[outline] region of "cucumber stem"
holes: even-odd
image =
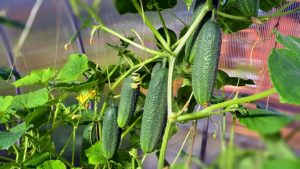
[[[253,95],[241,98],[230,100],[217,104],[212,105],[206,108],[201,111],[190,114],[186,114],[178,116],[176,120],[180,122],[180,121],[184,121],[200,119],[208,117],[208,116],[220,114],[220,112],[212,111],[215,110],[220,109],[236,104],[245,103],[261,99],[268,96],[273,94],[276,93],[275,87],[266,91]]]

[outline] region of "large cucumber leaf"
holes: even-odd
[[[273,49],[269,57],[268,61],[268,65],[272,82],[275,88],[280,96],[280,102],[287,103],[296,104],[300,105],[300,80],[299,82],[300,76],[300,39],[298,38],[288,36],[284,36],[277,32],[276,31],[277,37],[277,41],[283,44],[287,48],[281,49]]]

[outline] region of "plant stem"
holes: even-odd
[[[64,145],[62,149],[59,154],[60,155],[62,156],[64,153],[71,140],[73,137],[73,133],[72,133],[67,140]]]
[[[204,17],[206,13],[210,10],[209,5],[206,3],[203,8],[202,10],[190,27],[183,37],[181,38],[180,42],[177,47],[176,47],[174,51],[174,55],[177,56],[183,48],[186,42],[191,35],[197,27],[201,21]]]
[[[251,18],[242,16],[237,16],[221,12],[222,11],[214,10],[214,12],[223,17],[225,17],[231,19],[243,21],[251,21]]]
[[[15,163],[15,160],[12,159],[8,157],[2,156],[0,156],[0,159],[3,160],[8,161],[14,163]]]
[[[233,169],[234,159],[234,134],[236,119],[235,115],[232,119],[233,119],[233,120],[230,132],[230,139],[228,147],[229,147],[227,153],[227,158],[226,162],[227,160],[227,165],[226,169]]]
[[[172,114],[172,103],[173,93],[172,95],[173,72],[176,58],[171,56],[169,58],[168,81],[167,90],[167,111],[168,117],[170,117]],[[173,119],[171,119],[167,118],[167,123],[164,134],[162,144],[160,151],[158,168],[163,168],[164,166],[164,160],[167,146],[170,132],[171,126],[173,122]]]
[[[24,149],[22,162],[25,162],[26,161],[26,157],[28,148],[28,138],[27,137],[23,138],[25,139],[24,144]]]
[[[142,115],[138,117],[126,130],[122,133],[121,138],[122,139],[129,133],[138,122],[142,119]]]
[[[166,35],[167,43],[169,47],[170,45],[170,36],[166,25],[161,13],[159,9],[157,9],[158,14],[163,27],[165,35]]]
[[[300,11],[300,7],[296,8],[292,10],[290,10],[286,12],[278,13],[276,12],[272,14],[263,16],[259,16],[258,18],[262,20],[266,20],[270,18],[275,17],[282,16],[294,13],[295,12]]]
[[[136,69],[146,64],[150,63],[155,60],[160,58],[164,56],[162,55],[156,55],[140,63],[133,66],[128,70],[121,76],[116,80],[116,82],[112,85],[111,90],[114,90],[124,78],[125,78]]]
[[[138,48],[146,52],[156,55],[161,55],[162,53],[158,51],[148,48],[133,41],[125,37],[117,32],[116,32],[111,29],[110,29],[103,25],[100,25],[96,26],[92,29],[91,34],[91,40],[96,30],[102,30],[109,33],[130,44],[133,46]]]
[[[166,151],[169,137],[172,125],[175,122],[173,121],[168,119],[167,122],[165,132],[163,138],[161,147],[159,155],[158,168],[159,169],[163,169],[164,165]]]
[[[166,50],[171,51],[169,46],[160,34],[149,20],[145,15],[140,6],[138,2],[136,1],[138,0],[131,0],[134,6],[143,20],[144,22],[152,32],[158,40]]]
[[[227,107],[231,105],[236,104],[245,103],[261,99],[268,96],[273,94],[276,93],[275,87],[266,91],[253,95],[241,98],[230,100],[217,104],[212,105],[206,108],[201,111],[190,114],[187,114],[181,115],[177,117],[177,121],[184,121],[191,120],[200,119],[213,115],[220,114],[220,112],[216,112],[212,111],[215,110]]]
[[[290,5],[296,1],[297,0],[293,0],[289,2],[283,6],[279,8],[276,12],[276,13],[280,13],[285,9],[290,6]]]
[[[175,158],[171,164],[170,167],[171,168],[174,166],[178,159],[180,155],[180,153],[181,153],[184,146],[192,131],[192,129],[191,127],[187,134],[179,150],[178,151],[178,152]]]
[[[77,126],[75,125],[73,126],[72,139],[72,164],[74,167],[75,157],[75,150],[76,136],[76,132]]]
[[[173,92],[172,88],[173,90],[173,74],[175,63],[176,58],[171,56],[169,58],[169,63],[168,76],[167,93],[167,107],[168,117],[173,113],[172,110],[172,104]]]

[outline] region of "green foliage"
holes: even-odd
[[[285,127],[287,125],[293,121],[292,118],[289,117],[282,114],[272,112],[262,109],[256,109],[254,110],[249,110],[248,109],[247,114],[238,114],[237,116],[239,120],[240,123],[245,126],[249,129],[253,130],[263,135],[272,134],[279,132],[281,128]]]
[[[38,166],[37,169],[55,169],[53,168],[58,169],[66,169],[66,167],[64,163],[59,160],[48,160],[50,161],[45,161],[43,164]]]
[[[64,82],[68,82],[77,80],[87,69],[88,71],[88,60],[86,55],[84,54],[71,54],[69,57],[68,61],[63,68],[59,71],[57,76],[56,79],[57,80]]]
[[[35,70],[33,71],[28,75],[18,80],[13,83],[11,83],[15,85],[15,87],[19,87],[28,85],[39,84],[46,84],[55,74],[55,70],[51,68],[45,68],[47,69]]]
[[[47,68],[33,71],[21,79],[17,71],[4,67],[0,68],[1,82],[6,83],[14,76],[14,87],[33,86],[34,91],[16,96],[0,96],[0,123],[7,129],[0,132],[0,148],[8,151],[9,157],[1,157],[0,168],[37,168],[41,169],[56,168],[60,169],[71,168],[142,168],[142,161],[147,153],[157,152],[159,164],[157,168],[189,168],[193,165],[202,168],[234,168],[241,169],[264,168],[295,168],[299,166],[299,159],[288,146],[280,135],[280,130],[290,124],[299,120],[299,116],[290,116],[263,109],[248,109],[245,103],[251,103],[278,92],[282,103],[300,104],[299,82],[300,63],[299,59],[300,47],[300,39],[290,36],[285,36],[276,31],[277,42],[286,47],[282,49],[273,49],[268,62],[272,82],[275,88],[249,96],[235,92],[229,96],[225,92],[223,87],[227,85],[238,86],[255,85],[253,80],[230,76],[225,72],[217,68],[221,34],[219,24],[225,33],[232,33],[249,27],[253,22],[258,23],[268,21],[273,15],[262,16],[249,13],[247,4],[238,4],[239,0],[230,0],[210,1],[214,3],[220,2],[217,8],[206,1],[183,0],[188,9],[195,3],[196,7],[190,24],[183,23],[180,16],[174,16],[184,24],[184,28],[179,31],[152,25],[152,20],[158,20],[162,22],[159,26],[164,25],[165,11],[176,6],[178,0],[114,0],[113,2],[120,14],[137,13],[136,7],[141,3],[140,17],[155,35],[157,47],[148,44],[147,37],[133,36],[123,36],[126,32],[118,33],[105,26],[98,15],[99,0],[93,1],[92,7],[80,1],[70,1],[74,11],[83,21],[80,31],[91,26],[93,34],[100,29],[121,39],[117,44],[106,45],[116,51],[118,60],[102,69],[99,65],[89,60],[85,54],[71,54],[66,64],[59,69]],[[165,161],[165,153],[168,148],[168,140],[180,130],[179,122],[187,122],[213,116],[211,115],[224,115],[222,122],[214,122],[215,127],[212,135],[213,139],[220,138],[222,142],[220,156],[210,164],[205,164],[195,156],[185,152],[185,146],[178,152],[176,161]],[[238,119],[240,123],[249,129],[259,133],[265,144],[265,149],[255,150],[240,149],[234,145],[234,132],[230,133],[228,145],[223,127],[227,121],[226,113],[231,113],[234,121]],[[117,107],[111,108],[111,101],[120,101],[120,114],[125,112],[122,106],[136,105],[136,109],[126,108],[131,117],[123,120],[122,132],[117,124]],[[53,136],[63,125],[73,128],[73,132],[63,137],[69,137],[60,150]],[[282,6],[283,0],[261,0],[259,8],[266,11]],[[192,127],[183,142],[192,148],[195,131]],[[205,106],[193,113],[198,99]],[[199,99],[199,91],[209,93],[205,99]],[[79,34],[78,30],[71,38],[69,43],[75,41]],[[144,12],[157,10],[161,13],[151,13],[151,19]],[[70,155],[67,147],[72,147],[71,160],[64,158]],[[76,152],[80,152],[80,163],[75,161]],[[131,96],[140,90],[141,94],[133,100]],[[82,136],[77,135],[78,129],[84,127]],[[283,15],[285,10],[281,8],[275,15]],[[205,28],[205,24],[212,24],[218,27]],[[127,87],[127,94],[118,89]],[[4,23],[14,24],[5,18]],[[287,139],[299,129],[294,129]],[[78,137],[82,146],[77,146]],[[132,86],[140,86],[133,91]],[[94,22],[91,17],[98,21],[92,26]],[[138,153],[141,148],[144,154]],[[195,85],[195,81],[199,82],[199,86]],[[142,51],[136,52],[135,47]],[[139,57],[140,52],[145,58]],[[87,12],[87,19],[85,14],[80,12]],[[0,16],[0,23],[4,20]],[[235,125],[233,122],[231,132]],[[134,75],[134,80],[129,79]],[[171,110],[168,115],[167,110]]]
[[[276,8],[281,6],[287,1],[285,0],[260,0],[260,4],[259,9],[263,10],[264,11],[269,11],[273,9],[271,8]]]
[[[222,87],[226,85],[237,86],[253,85],[255,84],[253,80],[249,79],[244,79],[236,77],[231,77],[225,72],[221,70],[218,70],[216,79],[215,83],[215,87],[216,89],[220,89]]]
[[[300,59],[299,55],[300,49],[300,39],[282,35],[276,32],[278,42],[282,43],[286,47],[283,49],[273,49],[269,57],[268,61],[268,65],[272,82],[278,93],[279,93],[281,102],[288,103],[296,104],[300,105],[300,91],[298,87],[300,85],[300,81],[298,80],[300,77],[299,73],[300,69]],[[288,82],[288,84],[285,83]]]
[[[236,20],[220,16],[221,15],[218,15],[217,20],[220,24],[224,33],[232,33],[240,31],[240,30],[248,28],[252,23],[251,21],[244,21]],[[239,6],[236,0],[229,0],[229,2],[224,7],[220,9],[220,11],[231,15],[238,16],[243,16],[242,12],[240,11]]]
[[[0,146],[1,150],[7,149],[11,147],[15,142],[17,142],[26,131],[28,128],[25,123],[22,123],[10,129],[8,130],[10,131],[0,131]]]
[[[25,109],[34,108],[40,106],[42,106],[48,102],[49,97],[48,93],[48,89],[44,88],[37,90],[29,93],[16,96],[15,96],[13,101],[12,108],[15,110],[21,110]]]
[[[85,153],[88,159],[89,164],[93,164],[96,165],[101,164],[105,164],[106,162],[106,158],[104,156],[103,152],[102,143],[99,141],[98,141],[89,148],[86,151],[85,149]]]

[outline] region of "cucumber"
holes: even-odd
[[[244,16],[253,17],[258,15],[259,5],[260,1],[258,0],[239,0],[237,1],[238,3],[239,9]]]
[[[214,21],[209,21],[205,23],[195,41],[195,45],[197,45],[197,51],[192,69],[192,87],[195,98],[198,104],[203,105],[208,104],[212,95],[214,84],[216,77],[216,73],[218,68],[218,64],[220,55],[221,43],[222,36],[220,27],[218,23]]]
[[[190,64],[193,64],[194,59],[197,52],[197,44],[195,44],[195,41],[201,29],[205,23],[209,21],[212,15],[212,12],[208,12],[204,17],[198,26],[195,31],[188,39],[186,43],[185,50],[185,61]],[[198,5],[200,6],[195,7],[194,13],[192,17],[192,23],[201,12],[205,4],[202,2],[203,3]]]
[[[107,159],[111,159],[118,148],[120,140],[121,132],[120,128],[118,127],[117,120],[117,114],[118,110],[117,106],[108,106],[106,110],[103,118],[102,135],[102,142],[103,154]]]
[[[164,131],[166,118],[167,118],[167,85],[168,73],[168,69],[164,68],[159,68],[155,73],[150,82],[147,95],[145,101],[144,110],[142,120],[141,129],[140,142],[141,148],[144,153],[149,153],[153,152],[161,140],[162,135]]]
[[[120,101],[119,105],[117,122],[119,127],[124,128],[128,123],[132,114],[134,113],[136,106],[139,94],[139,84],[133,79],[137,76],[130,76],[126,78],[125,78],[122,86],[121,93]]]
[[[152,68],[151,75],[151,79],[153,77],[156,71],[157,71],[160,67],[161,69],[163,64],[160,62],[156,62],[158,63],[155,63],[154,67]]]

